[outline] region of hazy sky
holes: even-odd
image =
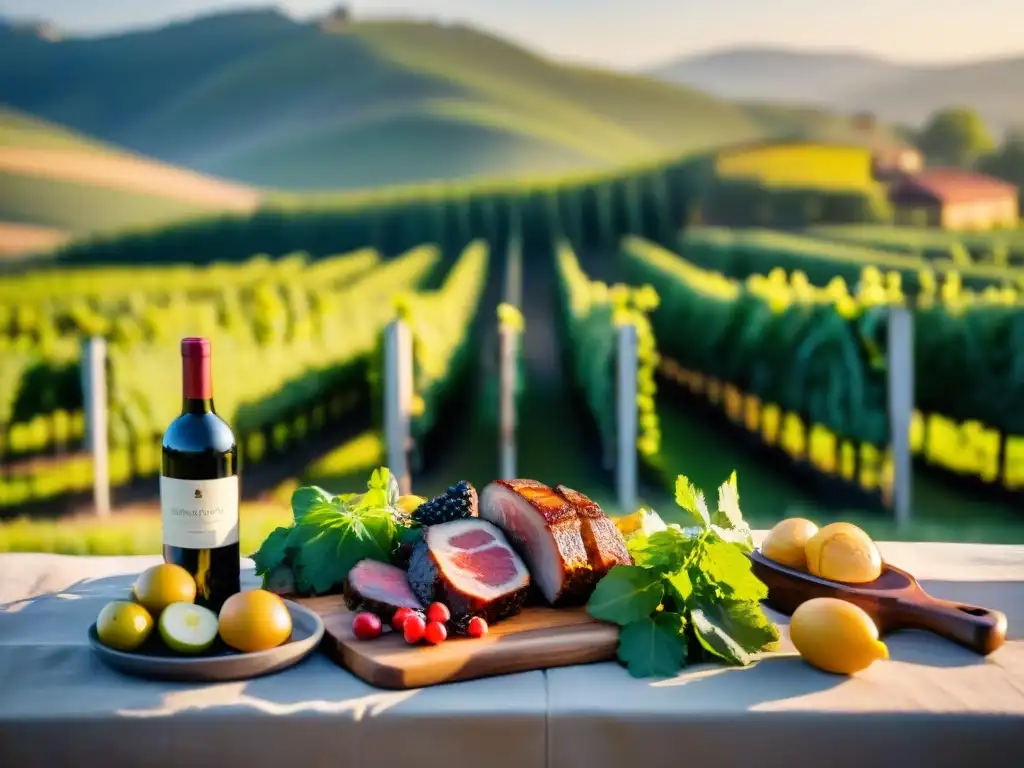
[[[635,67],[686,54],[726,46],[753,44],[860,50],[904,61],[950,61],[1024,53],[1024,0],[791,0],[404,0],[356,0],[348,4],[358,13],[369,15],[401,13],[471,21],[551,55],[614,66]],[[0,15],[45,17],[71,30],[92,33],[131,26],[147,25],[211,10],[242,6],[277,5],[301,17],[334,5],[328,0],[131,0],[0,0]]]

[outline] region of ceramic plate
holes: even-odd
[[[88,629],[90,642],[102,661],[109,666],[124,673],[152,679],[199,682],[231,681],[258,677],[295,665],[316,649],[324,634],[324,624],[318,615],[294,602],[285,600],[292,618],[293,628],[291,636],[284,644],[269,650],[252,653],[240,653],[229,648],[218,639],[212,647],[202,654],[191,656],[176,654],[164,646],[155,627],[149,641],[135,652],[123,652],[106,647],[99,641],[95,623]]]

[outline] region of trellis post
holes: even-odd
[[[637,498],[637,447],[638,427],[637,382],[638,348],[636,327],[630,322],[618,327],[616,365],[617,369],[616,404],[616,487],[620,513],[626,515],[635,511]]]
[[[107,353],[105,340],[102,336],[84,339],[81,358],[81,383],[85,416],[86,444],[92,458],[93,470],[93,501],[95,513],[98,517],[104,518],[110,516],[110,497],[108,431],[108,400],[106,366]]]
[[[411,328],[402,320],[394,320],[385,328],[384,415],[388,468],[398,480],[400,491],[404,496],[410,494],[412,485],[409,457],[411,446],[411,403],[413,395],[413,361]]]
[[[911,522],[912,486],[913,469],[910,442],[911,419],[914,407],[914,362],[913,311],[903,306],[892,306],[888,316],[887,360],[888,384],[888,410],[893,461],[893,504],[897,526],[903,528]]]

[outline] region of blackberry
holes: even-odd
[[[433,525],[471,517],[477,517],[479,513],[478,496],[475,489],[468,481],[462,480],[448,488],[446,492],[419,506],[412,514],[413,520],[423,525]]]

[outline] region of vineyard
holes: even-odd
[[[893,474],[887,394],[887,322],[891,306],[909,306],[913,315],[915,386],[911,444],[917,465],[950,490],[925,497],[1018,503],[1024,484],[1024,277],[1019,234],[945,235],[847,223],[875,220],[874,191],[854,184],[828,187],[809,177],[792,187],[771,176],[786,163],[763,151],[760,156],[698,157],[621,172],[547,182],[414,188],[317,200],[280,199],[252,214],[234,214],[71,244],[42,266],[6,275],[0,286],[0,508],[6,516],[83,507],[92,483],[93,460],[85,450],[81,360],[84,340],[101,336],[108,344],[110,483],[144,500],[152,497],[163,429],[177,412],[180,386],[176,344],[183,335],[206,335],[213,341],[216,405],[239,436],[245,477],[270,477],[253,485],[262,497],[283,498],[299,479],[335,483],[383,459],[384,328],[396,318],[407,324],[412,336],[411,455],[414,481],[429,490],[444,471],[484,483],[496,474],[500,412],[499,337],[510,328],[521,339],[512,352],[519,471],[550,480],[570,479],[609,504],[616,457],[616,338],[625,325],[636,331],[636,445],[644,500],[655,505],[668,497],[681,458],[701,452],[697,420],[734,436],[727,462],[738,464],[764,451],[787,467],[777,480],[780,495],[878,510],[891,504]],[[770,198],[772,216],[761,227],[696,224],[729,194]],[[816,211],[814,226],[772,229],[778,217],[798,219],[810,199]],[[861,160],[832,154],[854,179]]]

